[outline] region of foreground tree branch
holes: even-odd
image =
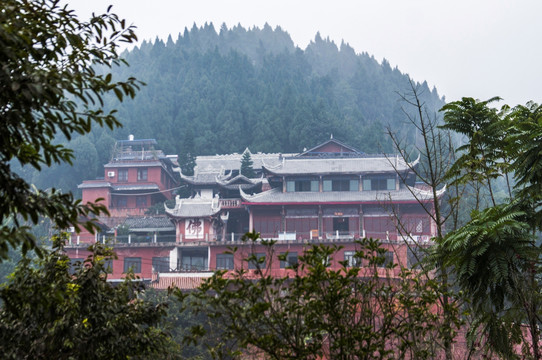
[[[92,231],[95,226],[91,221],[79,222],[95,214],[108,212],[102,205],[82,204],[75,200],[72,194],[64,194],[53,188],[43,191],[34,188],[11,169],[14,162],[40,170],[55,163],[72,163],[73,155],[71,150],[55,142],[56,136],[63,135],[69,140],[75,134],[88,134],[93,126],[106,126],[111,129],[121,125],[115,117],[115,110],[107,111],[102,110],[104,94],[112,92],[122,101],[125,96],[133,97],[140,84],[136,79],[116,80],[106,70],[124,63],[117,51],[119,42],[133,42],[136,38],[133,27],[108,10],[105,14],[95,15],[88,21],[82,21],[65,6],[60,6],[58,0],[4,0],[0,6],[0,113],[0,221],[0,259],[7,257],[8,245],[15,247],[22,244],[22,250],[36,249],[36,242],[27,224],[36,224],[41,217],[49,218],[60,228],[75,227],[78,231],[81,226]]]

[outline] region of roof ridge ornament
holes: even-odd
[[[409,168],[414,168],[420,161],[421,155],[422,154],[418,153],[418,157],[412,162],[411,163],[407,163],[407,164]]]

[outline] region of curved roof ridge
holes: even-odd
[[[408,163],[407,164],[409,168],[413,168],[418,165],[419,161],[420,162],[421,155],[422,154],[418,153],[418,157],[413,161]]]
[[[283,166],[285,157],[284,159],[284,156],[281,161],[278,164],[274,165],[270,165],[266,164],[265,160],[263,159],[261,159],[262,165],[262,169],[270,170],[271,171],[277,169],[282,166]]]
[[[274,192],[278,192],[280,190],[277,188],[273,188],[269,190],[258,193],[251,195],[250,195],[246,193],[240,188],[239,187],[240,193],[240,195],[243,200],[248,201],[269,195],[269,194]]]
[[[178,194],[175,199],[175,204],[174,208],[169,208],[164,204],[166,215],[173,217],[186,218],[208,217],[217,214],[221,209],[220,202],[218,197],[210,198],[202,198],[199,196],[192,198],[180,198]]]
[[[419,196],[423,196],[427,199],[428,198],[433,198],[433,190],[428,190],[414,187],[410,186],[407,185],[410,191]],[[444,194],[446,190],[446,185],[444,185],[441,189],[436,191],[436,195],[438,199],[440,197]]]

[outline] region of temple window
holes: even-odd
[[[128,169],[119,169],[118,172],[118,176],[117,181],[120,182],[127,182],[128,180]]]
[[[421,268],[420,263],[425,255],[425,250],[416,246],[409,246],[407,250],[407,264],[408,268],[413,269],[419,269]]]
[[[284,269],[285,268],[289,266],[294,266],[298,261],[298,256],[297,252],[289,252],[287,253],[281,253],[281,255],[285,255],[285,260],[281,260],[280,263],[280,268]]]
[[[140,273],[141,271],[141,257],[126,257],[124,260],[124,271],[125,273],[129,271],[130,269],[135,273]]]
[[[146,207],[147,205],[147,196],[137,196],[136,199],[136,205],[138,208],[141,207]]]
[[[152,257],[152,264],[153,270],[154,272],[163,273],[170,272],[170,261],[169,257]]]
[[[217,271],[219,269],[230,270],[234,269],[234,259],[233,254],[218,254],[216,257],[216,267]]]
[[[369,191],[374,190],[372,191],[383,190],[395,190],[396,186],[394,177],[376,177],[370,178],[363,179],[363,191]]]
[[[127,198],[125,197],[117,197],[116,200],[116,207],[119,208],[126,208],[127,206]]]
[[[286,192],[319,192],[319,181],[310,179],[294,179],[286,181]]]
[[[359,180],[355,179],[327,179],[323,181],[323,192],[336,191],[359,191]]]
[[[146,168],[140,168],[138,169],[138,173],[137,180],[140,181],[147,181],[148,177],[148,169]]]
[[[394,253],[391,251],[387,251],[383,254],[384,260],[381,264],[378,264],[378,267],[387,267],[393,264],[394,258]]]
[[[344,254],[344,261],[346,262],[346,266],[349,267],[357,267],[361,266],[361,259],[358,257],[356,257],[356,252],[354,251],[345,251]]]
[[[264,253],[257,253],[253,255],[255,255],[256,259],[252,260],[249,261],[248,268],[251,269],[265,269],[266,267],[266,254]],[[262,259],[263,257],[263,260],[259,260]]]

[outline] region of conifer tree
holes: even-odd
[[[243,153],[243,155],[241,161],[241,166],[240,173],[248,178],[253,178],[256,176],[253,167],[253,162],[251,158],[251,154],[249,149],[247,147]]]
[[[193,176],[194,174],[194,169],[196,165],[195,157],[192,154],[194,150],[194,146],[193,133],[191,129],[188,129],[185,133],[178,162],[184,175]]]

